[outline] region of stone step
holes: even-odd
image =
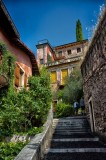
[[[82,122],[84,123],[77,121],[79,122],[74,123],[76,122],[66,122],[68,123],[64,122],[60,122],[62,123],[59,122],[55,123],[57,122],[53,123],[53,125],[57,124],[55,125],[90,125],[86,122]]]
[[[58,124],[56,125],[52,125],[52,127],[79,127],[77,128],[84,127],[89,127],[90,129],[90,126],[88,125],[82,124],[84,125],[80,124],[81,125],[77,124],[75,125],[67,124],[69,125],[63,124]]]
[[[106,153],[101,152],[103,153],[97,152],[79,152],[71,153],[67,152],[65,153],[49,153],[45,156],[44,160],[55,160],[53,159],[58,160],[106,160]]]
[[[92,141],[94,142],[90,141],[81,141],[77,142],[79,141],[75,142],[76,141],[72,142],[73,141],[69,142],[68,141],[64,142],[60,142],[52,141],[51,144],[51,148],[56,148],[54,149],[59,148],[59,149],[66,148],[64,149],[73,148],[106,148],[106,146],[105,146],[101,143],[97,141]]]
[[[67,117],[61,118],[57,119],[59,118],[54,118],[53,121],[57,121],[60,120],[58,121],[67,120],[73,120],[74,118],[74,120],[78,119],[82,120],[80,119],[87,119],[86,116],[70,116],[72,117]]]
[[[52,127],[78,127],[78,128],[82,127],[80,128],[85,127],[89,127],[90,129],[90,126],[88,125],[77,125],[79,124],[75,125],[72,125],[68,124],[70,125],[62,124],[64,125],[60,124],[56,124],[58,125],[52,125]]]
[[[59,139],[64,138],[93,138],[95,136],[90,133],[88,134],[89,133],[85,134],[81,133],[82,134],[78,133],[72,133],[68,135],[66,134],[58,134],[54,133],[53,136],[53,138],[57,139],[61,138]]]
[[[86,142],[91,141],[89,142],[93,141],[91,142],[95,141],[99,141],[99,138],[97,137],[93,138],[70,138],[56,139],[52,139],[53,142],[77,142],[81,141],[84,142],[82,141]]]
[[[99,138],[94,136],[91,132],[89,124],[85,116],[77,116],[75,117],[70,117],[59,119],[55,119],[54,118],[52,127],[53,133],[51,141],[50,148],[46,149],[45,154],[44,160],[85,160],[106,160],[106,145],[103,145],[103,143],[99,141]]]
[[[55,124],[85,124],[83,123],[87,124],[89,123],[85,120],[81,121],[77,120],[76,121],[72,120],[74,121],[69,120],[67,121],[56,121],[52,123]]]
[[[69,121],[65,120],[67,121],[53,121],[53,124],[56,124],[54,123],[59,124],[77,124],[75,123],[79,124],[83,124],[84,123],[89,124],[87,120],[67,120]]]
[[[69,129],[73,129],[71,130],[76,129],[90,129],[90,127],[88,126],[52,126],[52,129],[59,129],[57,130],[62,129],[60,130],[64,129],[66,130]]]
[[[88,152],[92,152],[90,153],[94,152],[101,153],[106,153],[106,148],[102,148],[96,147],[98,148],[63,148],[59,149],[61,148],[52,149],[50,148],[46,150],[46,153],[72,153],[81,152],[79,153]]]
[[[86,131],[81,131],[75,130],[77,131],[65,131],[63,132],[59,131],[55,131],[55,134],[62,135],[72,135],[76,133],[81,134],[86,134],[91,132],[89,131],[90,132]]]
[[[68,132],[66,131],[71,132],[79,132],[77,131],[82,132],[87,132],[88,130],[88,132],[92,130],[85,128],[72,128],[64,129],[66,128],[62,129],[57,128],[56,127],[55,132]]]
[[[68,121],[53,121],[53,124],[81,124],[86,123],[84,124],[89,124],[86,120],[84,121],[85,120],[81,121],[83,120],[79,121],[80,120],[73,121],[75,120],[71,121],[70,120]]]

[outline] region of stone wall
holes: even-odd
[[[100,20],[91,43],[87,52],[84,60],[81,66],[82,76],[83,74],[83,85],[84,95],[86,110],[89,121],[90,122],[92,131],[93,131],[105,137],[106,137],[106,7]]]
[[[49,139],[52,135],[52,128],[53,114],[52,109],[51,107],[46,123],[44,125],[44,129],[42,133],[38,134],[24,147],[14,160],[40,160],[42,159],[44,155],[44,151],[47,145],[48,147],[49,143]]]

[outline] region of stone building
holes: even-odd
[[[89,121],[90,122],[92,131],[97,133],[102,136],[106,136],[106,6],[100,18],[100,19],[96,30],[88,49],[84,60],[81,66],[81,69],[83,77],[83,86],[85,103],[86,107],[86,111]]]
[[[75,42],[58,46],[57,46],[53,48],[47,40],[42,40],[44,41],[39,41],[37,45],[36,44],[37,50],[37,59],[38,65],[43,65],[47,67],[49,71],[51,76],[51,80],[52,86],[53,91],[55,91],[59,88],[65,87],[64,86],[65,82],[65,78],[70,75],[74,67],[79,66],[85,54],[86,49],[87,51],[88,41],[86,40],[81,41],[83,42]]]
[[[21,87],[25,87],[27,86],[28,78],[29,77],[35,74],[39,74],[38,66],[36,61],[35,56],[31,50],[20,40],[20,36],[6,8],[2,1],[3,0],[0,0],[0,42],[1,42],[5,43],[8,49],[16,58],[16,62],[15,77],[15,85],[16,89],[20,89]],[[2,52],[0,52],[1,55],[0,56],[2,59]],[[0,79],[1,79],[4,77],[2,76]],[[2,83],[1,80],[0,83]],[[3,86],[1,85],[0,85],[1,87]]]

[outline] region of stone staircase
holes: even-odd
[[[47,147],[49,148],[46,148],[45,153],[44,160],[106,160],[106,145],[104,145],[100,140],[99,142],[99,138],[94,136],[91,132],[90,129],[88,122],[85,116],[78,116],[74,117],[70,117],[58,119],[54,119],[52,129],[53,127],[53,136],[51,140],[50,138],[50,146]]]

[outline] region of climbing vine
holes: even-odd
[[[7,160],[12,159],[15,155],[16,157],[17,146],[20,150],[23,146],[24,144],[20,145],[22,144],[15,143],[17,144],[12,143],[6,144],[6,143],[2,141],[4,140],[6,136],[11,136],[14,134],[23,134],[34,135],[41,132],[42,130],[42,126],[45,121],[47,117],[48,112],[51,105],[52,98],[50,84],[50,79],[49,74],[46,69],[42,69],[40,73],[40,76],[36,76],[30,77],[29,82],[29,90],[27,91],[24,89],[18,92],[19,93],[16,92],[13,84],[15,64],[15,59],[8,50],[5,44],[4,44],[0,42],[0,51],[2,54],[2,60],[0,66],[0,73],[1,75],[5,74],[10,80],[8,87],[4,91],[5,86],[2,90],[0,88],[0,139],[2,148],[0,152],[0,159],[3,159],[5,156]]]
[[[15,63],[15,58],[10,52],[10,50],[9,52],[6,46],[3,42],[0,42],[0,52],[2,53],[1,57],[2,55],[2,61],[0,65],[0,75],[4,75],[6,78],[7,76],[7,78],[9,81],[10,83],[12,79],[13,80],[14,75]]]

